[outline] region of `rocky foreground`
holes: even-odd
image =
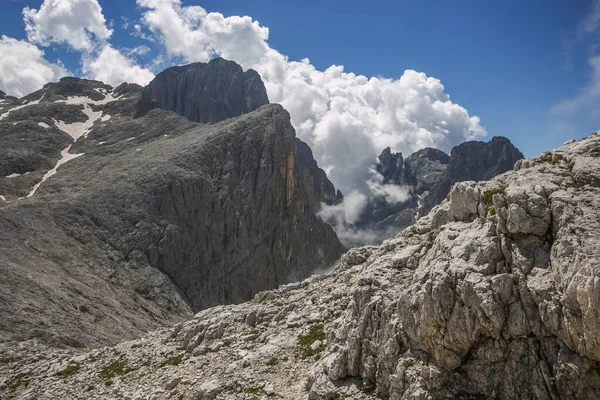
[[[438,399],[600,399],[600,140],[598,133],[588,137],[532,159],[519,161],[513,170],[484,183],[465,182],[454,185],[447,199],[414,225],[381,245],[350,250],[331,273],[257,294],[251,303],[213,307],[170,329],[158,330],[140,339],[86,352],[49,349],[34,340],[1,348],[0,391],[2,398],[39,399],[337,399],[341,398]]]

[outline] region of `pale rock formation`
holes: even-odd
[[[3,346],[0,357],[8,367],[0,369],[0,392],[4,398],[39,399],[68,398],[105,399],[341,399],[594,399],[600,397],[600,222],[600,136],[594,135],[516,165],[514,170],[485,183],[464,182],[454,185],[448,199],[399,235],[380,245],[349,250],[331,273],[257,294],[251,302],[208,309],[171,329],[156,331],[136,341],[82,353],[49,349],[33,342]]]

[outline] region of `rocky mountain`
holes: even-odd
[[[240,66],[234,62],[225,60],[221,58],[216,58],[207,63],[198,62],[187,65],[170,67],[157,75],[143,91],[141,100],[136,111],[136,117],[144,115],[151,109],[156,108],[174,111],[192,121],[206,123],[213,123],[250,112],[269,102],[265,87],[258,73],[251,69],[244,72]]]
[[[337,201],[333,187],[305,147],[298,143],[287,112],[281,106],[265,104],[264,89],[254,72],[241,72],[241,68],[221,59],[205,64],[177,68],[157,77],[150,88],[184,70],[186,94],[176,93],[174,98],[197,101],[176,111],[192,110],[213,124],[201,124],[157,107],[134,119],[149,89],[126,84],[113,88],[100,82],[67,77],[21,99],[7,98],[0,100],[0,325],[0,341],[38,339],[56,346],[84,347],[114,343],[178,321],[205,307],[251,299],[256,292],[310,276],[311,272],[332,266],[344,250],[332,229],[314,214],[321,202]],[[208,104],[201,99],[210,89],[217,91],[228,88],[222,97],[211,97]],[[207,84],[193,94],[193,84]]]
[[[375,167],[383,185],[394,185],[409,188],[410,194],[406,200],[393,203],[383,198],[373,198],[356,224],[356,228],[369,230],[379,233],[376,242],[380,242],[400,231],[416,221],[419,217],[424,215],[446,198],[453,184],[470,180],[477,181],[488,180],[504,172],[511,170],[516,162],[524,156],[506,137],[494,137],[488,142],[472,141],[466,142],[454,147],[449,155],[437,149],[427,148],[415,152],[405,159],[401,153],[392,153],[389,147],[383,150]]]
[[[600,134],[596,133],[535,158],[518,161],[513,170],[487,181],[455,183],[446,199],[413,225],[381,245],[349,250],[331,273],[258,293],[250,303],[219,306],[201,311],[189,320],[114,347],[81,352],[48,348],[36,341],[1,346],[0,388],[3,398],[36,399],[71,398],[104,399],[341,399],[593,399],[600,398],[600,291],[597,284],[600,278]]]

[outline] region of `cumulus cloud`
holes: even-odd
[[[97,0],[44,0],[39,10],[27,7],[23,9],[23,14],[27,36],[30,42],[46,46],[55,43],[66,44],[78,51],[91,51],[97,42],[103,43],[111,36],[113,31],[106,26],[106,22],[100,6]]]
[[[82,69],[86,76],[92,79],[99,80],[112,86],[116,86],[123,82],[136,83],[145,86],[154,78],[154,74],[150,71],[135,64],[134,60],[125,56],[119,51],[113,48],[109,45],[105,45],[97,54],[89,55],[84,55]]]
[[[44,57],[44,52],[34,45],[25,41],[12,38],[2,35],[0,38],[0,88],[8,94],[21,97],[40,88],[46,83],[51,81],[55,81],[64,76],[69,75],[69,73],[62,65],[48,62]]]
[[[344,71],[343,66],[333,65],[323,71],[316,69],[308,59],[293,61],[268,45],[269,30],[247,16],[224,17],[221,13],[209,13],[200,6],[183,6],[180,0],[137,0],[137,4],[143,8],[142,23],[159,38],[170,56],[182,57],[187,61],[206,61],[216,55],[239,62],[244,68],[253,68],[261,74],[271,101],[280,103],[289,111],[298,135],[312,147],[315,157],[333,182],[343,191],[348,193],[356,188],[362,193],[368,193],[369,168],[382,148],[389,146],[395,151],[410,153],[426,146],[436,147],[446,151],[456,144],[487,134],[477,117],[469,115],[467,110],[451,101],[440,81],[417,71],[407,70],[399,79],[369,78]]]

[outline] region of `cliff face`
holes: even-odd
[[[193,63],[188,65],[171,67],[158,74],[144,90],[136,114],[139,118],[153,108],[158,108],[173,111],[192,121],[206,123],[213,123],[250,112],[269,102],[265,87],[257,72],[253,70],[243,71],[241,67],[234,62],[216,58],[207,63]]]
[[[408,200],[392,204],[383,199],[374,199],[356,224],[358,228],[371,230],[381,233],[377,241],[380,242],[415,222],[421,216],[425,215],[435,206],[445,199],[454,183],[471,180],[477,181],[488,180],[501,173],[511,170],[517,160],[524,158],[522,154],[506,137],[494,137],[488,142],[465,142],[453,148],[450,156],[439,150],[431,148],[422,149],[404,159],[401,153],[391,153],[390,148],[384,149],[380,156],[376,169],[384,184],[410,187],[411,191]]]
[[[85,346],[112,343],[182,319],[193,311],[213,305],[249,300],[255,292],[308,276],[314,271],[330,267],[344,251],[332,229],[315,216],[316,208],[324,200],[336,201],[332,186],[304,147],[298,157],[298,143],[287,112],[277,105],[267,105],[251,111],[257,104],[248,98],[259,85],[253,74],[243,73],[249,95],[242,96],[245,115],[208,125],[195,123],[172,112],[154,108],[138,119],[132,117],[140,103],[142,87],[124,84],[114,89],[99,82],[66,78],[24,98],[3,103],[0,112],[0,270],[2,277],[0,296],[0,340],[23,340],[34,337],[56,345]],[[226,71],[222,75],[201,77],[232,89],[219,105],[199,113],[212,121],[227,110],[239,77]],[[222,59],[208,64],[219,73],[221,64],[238,71]]]
[[[136,340],[83,353],[45,348],[35,341],[13,346],[0,346],[0,359],[7,360],[8,368],[0,368],[0,388],[3,397],[20,399],[75,397],[95,399],[137,397],[200,399],[280,398],[287,399],[494,399],[543,400],[600,398],[600,292],[597,285],[600,278],[600,136],[595,134],[532,159],[518,161],[514,169],[487,182],[462,182],[454,185],[447,199],[412,226],[380,245],[349,250],[331,273],[257,294],[251,302],[202,310],[194,318]],[[117,366],[119,373],[107,374]]]
[[[523,158],[523,154],[505,137],[494,137],[488,142],[471,141],[463,143],[453,148],[450,156],[448,168],[448,179],[451,184],[462,181],[471,180],[479,181],[482,180],[488,180],[504,172],[511,170],[516,162]]]

